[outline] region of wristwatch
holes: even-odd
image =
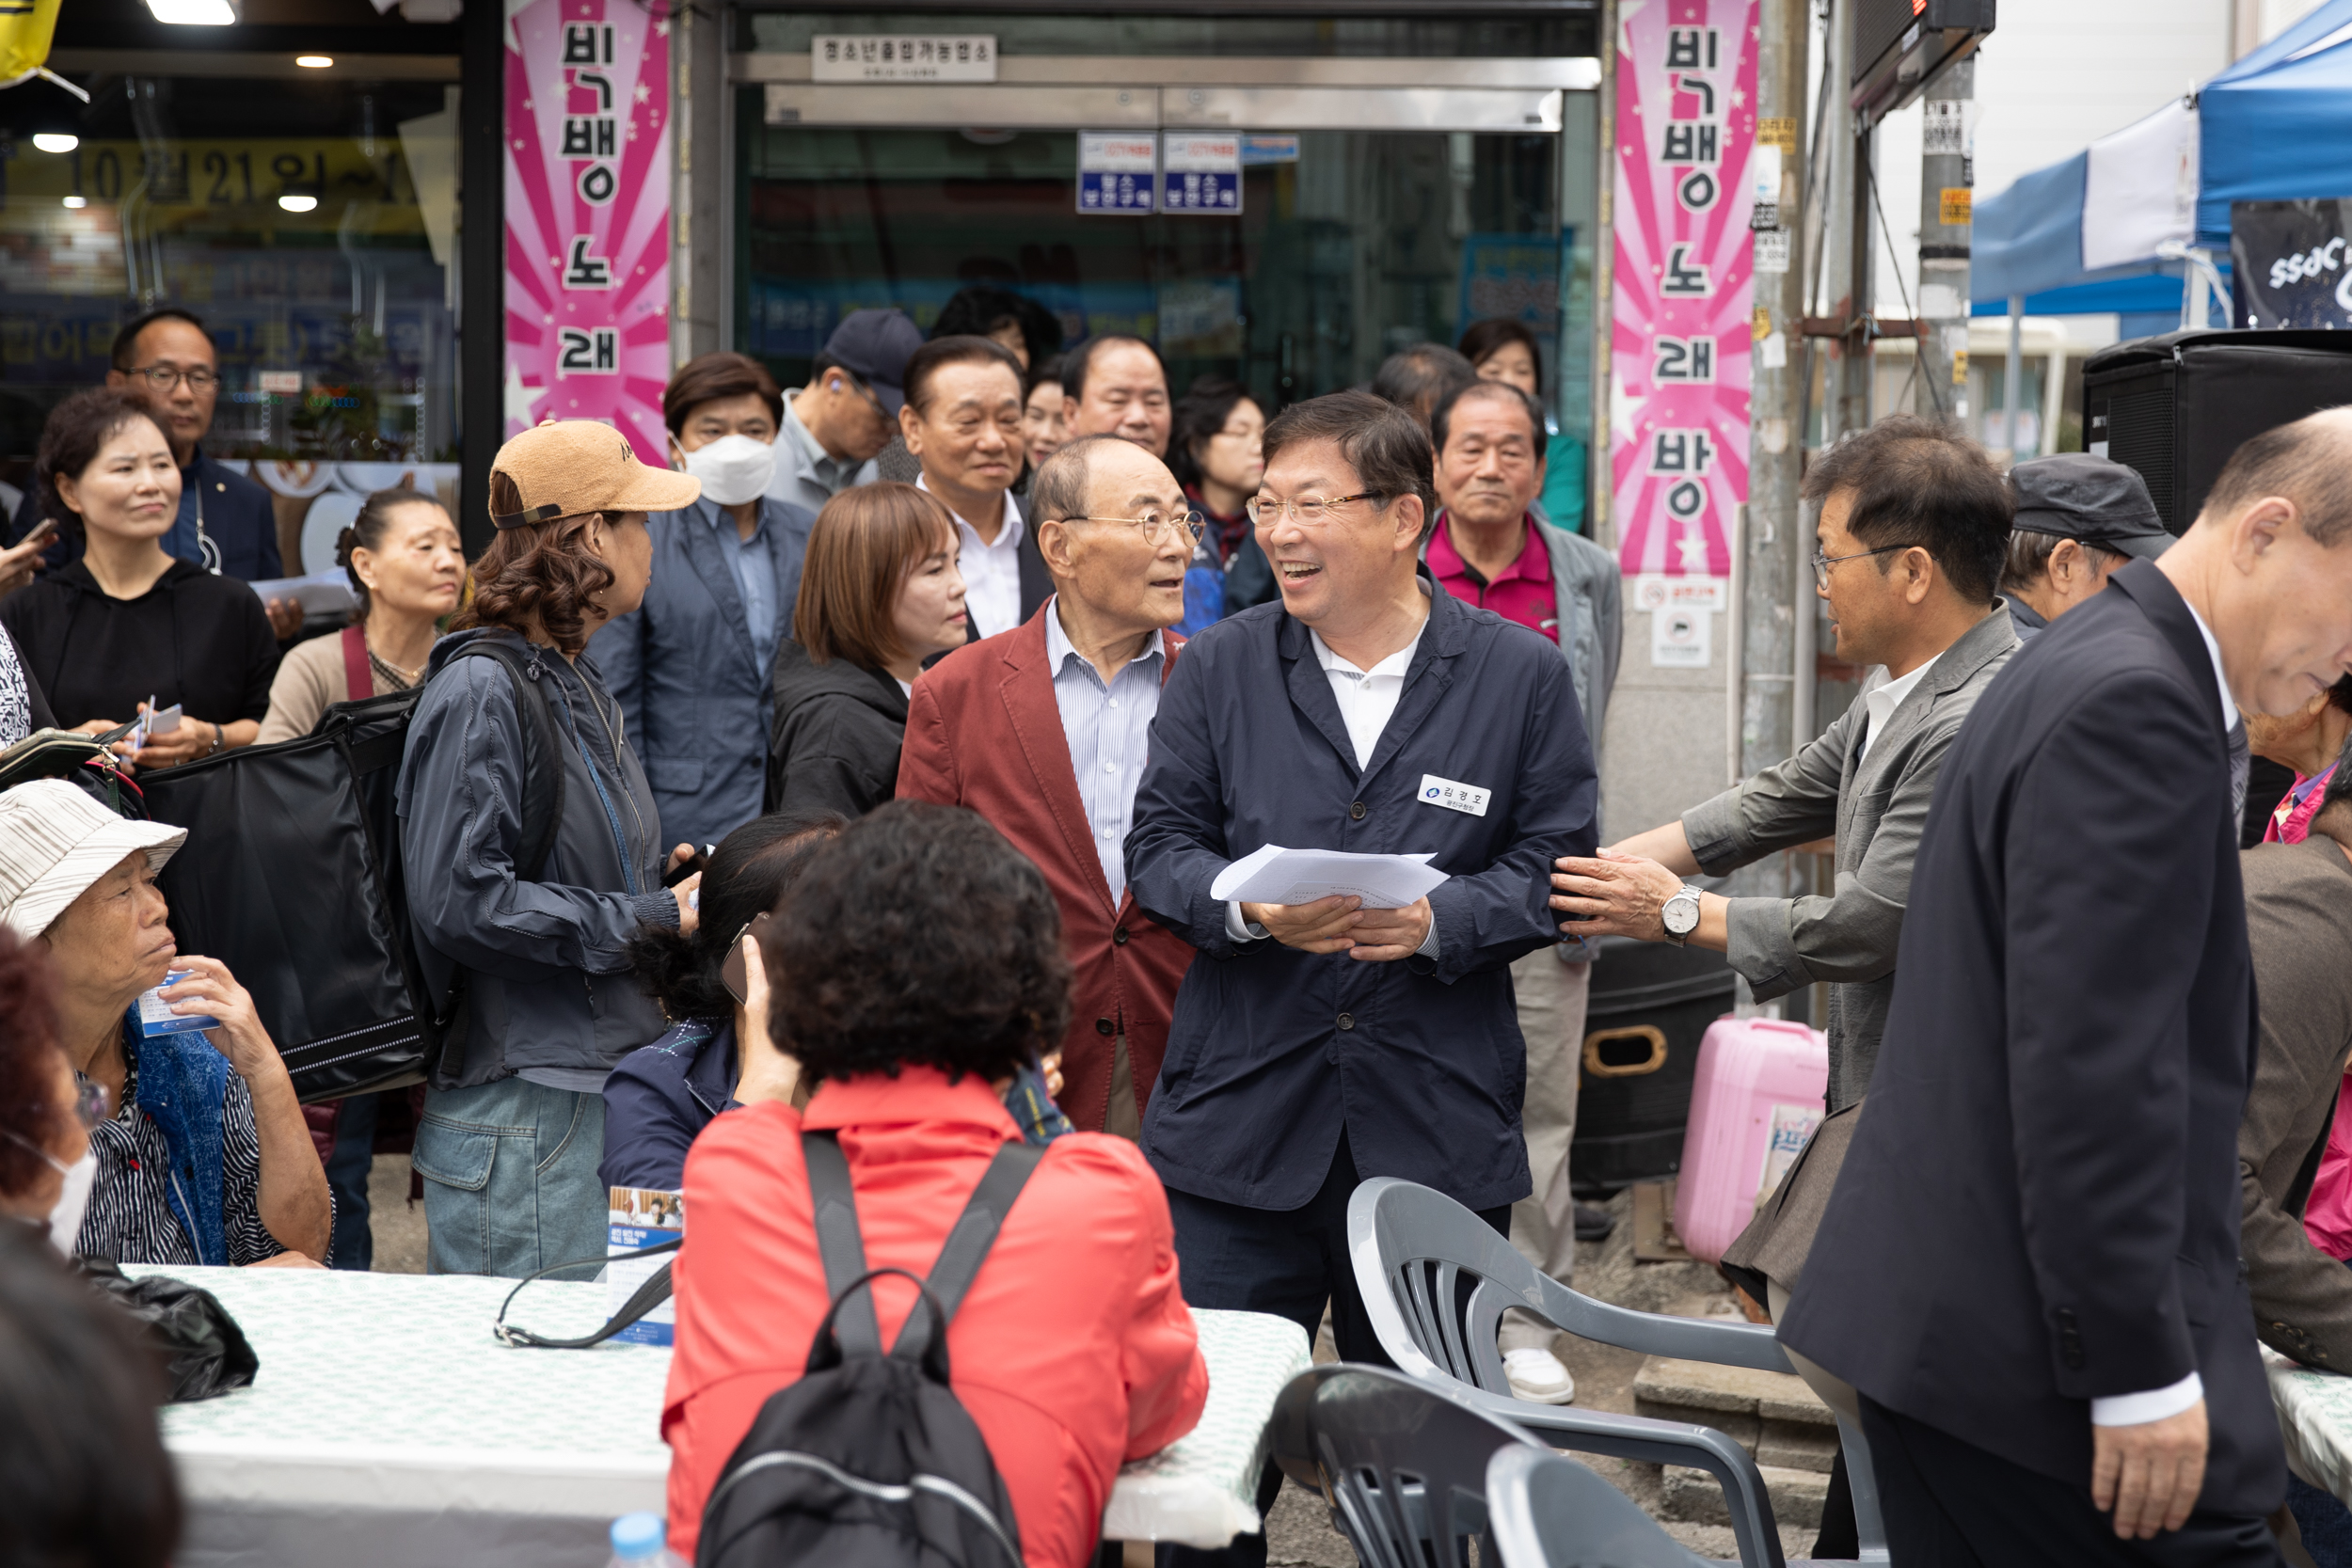
[[[1664,903],[1661,910],[1661,921],[1667,940],[1678,946],[1684,945],[1698,925],[1700,916],[1700,889],[1687,883]]]

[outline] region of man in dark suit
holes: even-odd
[[[2280,1435],[2256,1347],[2240,1251],[2236,1134],[2253,1064],[2252,986],[2232,802],[2234,709],[2291,712],[2352,667],[2352,411],[2336,409],[2255,437],[2232,457],[2191,530],[2157,562],[2133,562],[2017,656],[1978,704],[1948,756],[1922,839],[1899,954],[1897,990],[1868,1101],[1780,1336],[1858,1390],[1896,1560],[1915,1563],[2276,1563],[2265,1521],[2285,1491]]]
[[[1079,1128],[1136,1137],[1163,1058],[1176,990],[1195,954],[1182,937],[1141,916],[1128,884],[1123,855],[1160,693],[1184,641],[1168,630],[1184,616],[1184,577],[1200,524],[1168,469],[1138,445],[1101,436],[1064,446],[1041,469],[1031,496],[1036,543],[1054,579],[1055,596],[1018,627],[953,651],[915,682],[900,757],[897,795],[975,809],[1043,870],[1062,914],[1062,945],[1074,972],[1073,1017],[1061,1051],[1062,1107]]]
[[[961,550],[958,564],[967,588],[966,605],[974,640],[996,636],[1025,623],[1054,591],[1026,516],[1010,489],[1023,466],[1023,382],[1019,359],[999,342],[979,336],[952,336],[930,341],[909,356],[904,372],[905,402],[898,416],[907,449],[922,465],[916,485],[940,498],[956,519]]]

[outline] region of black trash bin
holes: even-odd
[[[1580,1101],[1570,1161],[1571,1186],[1581,1196],[1599,1198],[1633,1182],[1673,1175],[1678,1170],[1699,1047],[1708,1026],[1733,1008],[1737,978],[1721,953],[1618,937],[1597,938],[1581,1068]]]

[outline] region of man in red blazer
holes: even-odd
[[[1167,630],[1184,616],[1184,576],[1203,525],[1168,468],[1149,450],[1116,436],[1089,436],[1064,446],[1038,472],[1029,512],[1056,594],[1022,626],[956,650],[916,680],[910,703],[896,794],[976,810],[1041,868],[1061,909],[1064,948],[1075,973],[1072,1027],[1062,1046],[1063,1109],[1079,1128],[1136,1137],[1166,1046],[1173,1000],[1195,949],[1136,910],[1126,886],[1123,852],[1161,688],[1184,641]]]

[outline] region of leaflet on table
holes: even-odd
[[[608,1280],[608,1314],[617,1314],[641,1285],[677,1257],[675,1251],[648,1257],[630,1257],[643,1249],[682,1238],[685,1223],[681,1192],[615,1186],[609,1189]],[[667,1298],[638,1322],[613,1335],[613,1341],[671,1346],[674,1341],[675,1301]]]
[[[356,610],[358,601],[347,574],[342,567],[303,577],[253,582],[248,585],[265,604],[273,600],[291,599],[299,604],[306,616],[345,613]]]
[[[1313,849],[1294,849],[1271,844],[1229,865],[1214,881],[1210,895],[1217,900],[1293,905],[1333,895],[1360,897],[1365,908],[1391,909],[1412,905],[1448,879],[1427,863],[1435,854],[1366,854]]]

